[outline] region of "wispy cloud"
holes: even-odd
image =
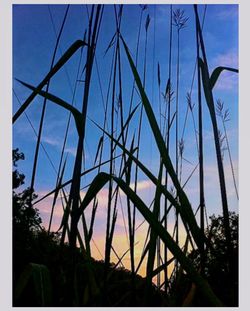
[[[223,54],[217,54],[212,61],[214,67],[221,66],[225,66],[229,67],[238,68],[238,55],[237,51],[233,50],[231,50]]]
[[[215,90],[221,90],[228,91],[233,90],[238,91],[238,74],[233,72],[227,71],[223,71],[220,76],[215,86]],[[231,50],[223,54],[218,54],[213,58],[211,62],[212,66],[213,69],[220,66],[229,67],[233,68],[238,69],[238,55],[237,51],[233,50]]]
[[[53,138],[46,136],[45,135],[42,139],[43,142],[50,145],[51,146],[58,148],[60,147],[60,148],[62,147],[62,143],[59,139]],[[73,156],[77,155],[76,154],[76,148],[74,147],[66,147],[65,150],[65,152],[71,154]]]
[[[99,191],[97,196],[98,202],[98,208],[96,216],[96,220],[103,223],[106,219],[107,212],[106,208],[108,203],[108,195],[109,191],[108,188],[104,188]],[[53,200],[54,194],[53,194],[37,204],[37,208],[40,210],[42,217],[45,228],[48,226],[48,218],[51,211],[52,202]],[[60,198],[60,194],[55,207],[55,212],[54,216],[55,220],[55,223],[60,223],[61,218],[63,214]],[[140,180],[137,185],[137,191],[142,193],[153,186],[153,184],[147,180]],[[86,208],[86,220],[90,219],[92,210],[91,208]],[[50,190],[46,191],[46,190],[36,192],[40,198],[47,194]],[[87,191],[81,191],[81,197],[83,198]],[[122,198],[126,196],[121,190],[120,195]],[[134,185],[132,182],[130,186],[134,190]],[[120,221],[119,224],[123,226],[123,221]]]
[[[226,10],[225,8],[222,10],[217,11],[217,13],[215,15],[216,18],[220,20],[227,20],[236,19],[234,18],[238,17],[238,5],[227,5]]]
[[[61,146],[61,144],[57,139],[45,136],[43,136],[42,139],[43,142],[48,144],[52,146]]]
[[[145,190],[151,188],[153,186],[152,182],[151,182],[148,180],[142,180],[138,182],[137,185],[137,190]],[[133,183],[131,183],[130,186],[134,191],[135,188],[135,184]]]
[[[67,147],[66,149],[65,147],[65,152],[70,154],[75,157],[76,155],[76,148],[74,147]],[[86,158],[86,153],[85,156]]]
[[[223,73],[222,73],[221,77],[216,84],[214,89],[217,90],[226,91],[230,91],[234,90],[234,91],[238,92],[238,79],[236,75],[235,77],[235,74],[227,72]]]

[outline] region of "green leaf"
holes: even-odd
[[[216,83],[222,71],[225,70],[238,73],[239,72],[238,69],[236,69],[228,67],[224,67],[220,66],[220,67],[215,68],[210,77],[210,86],[211,90],[212,90]]]

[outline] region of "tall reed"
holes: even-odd
[[[229,221],[228,203],[227,196],[225,178],[221,152],[220,145],[219,135],[217,123],[214,103],[213,94],[212,90],[222,70],[226,69],[232,71],[238,71],[231,68],[227,68],[219,67],[215,69],[211,75],[209,75],[208,66],[203,38],[198,14],[197,5],[194,5],[195,15],[196,19],[199,38],[203,60],[200,57],[199,61],[199,65],[201,69],[203,86],[204,91],[206,100],[210,114],[212,124],[213,128],[215,146],[217,159],[218,171],[220,183],[221,196],[224,221],[225,232],[227,244],[228,255],[230,266],[232,262],[232,252],[231,237]]]
[[[209,75],[204,41],[196,4],[194,5],[196,33],[196,57],[198,65],[197,73],[199,146],[198,151],[199,162],[193,169],[188,178],[184,180],[184,164],[186,153],[184,137],[179,135],[180,119],[180,107],[181,31],[185,26],[188,19],[181,10],[174,11],[171,4],[169,22],[169,51],[166,87],[163,96],[165,106],[162,110],[161,91],[164,74],[159,62],[157,68],[160,118],[156,117],[153,109],[154,101],[154,91],[150,102],[146,89],[148,63],[150,19],[149,14],[145,15],[145,40],[142,59],[143,69],[140,77],[138,65],[141,28],[147,6],[141,6],[136,45],[135,61],[122,34],[123,6],[114,5],[115,32],[106,50],[105,55],[112,49],[112,56],[106,98],[102,89],[102,80],[95,57],[104,10],[104,6],[99,4],[87,7],[88,19],[88,27],[83,40],[76,41],[63,55],[56,64],[52,64],[49,72],[39,85],[35,87],[19,80],[26,87],[30,89],[32,93],[13,117],[14,123],[38,94],[45,100],[58,105],[69,112],[69,117],[61,155],[55,188],[33,204],[36,204],[53,194],[52,210],[49,225],[50,233],[55,204],[61,192],[62,207],[64,212],[59,229],[62,233],[61,242],[62,250],[68,237],[71,255],[69,282],[69,300],[77,305],[80,301],[77,283],[76,249],[79,244],[88,272],[83,276],[89,283],[89,287],[100,295],[104,305],[108,305],[108,286],[111,275],[110,267],[113,253],[116,260],[115,267],[125,266],[124,259],[128,255],[131,272],[131,304],[136,298],[136,276],[144,261],[146,262],[146,276],[147,288],[144,294],[146,301],[150,301],[152,281],[156,276],[158,289],[164,288],[166,297],[171,297],[174,302],[178,294],[173,292],[173,288],[178,289],[181,285],[181,277],[186,274],[188,278],[206,301],[210,306],[223,306],[205,278],[206,249],[212,253],[216,253],[211,242],[205,235],[205,217],[203,139],[203,126],[202,85],[208,107],[213,129],[223,210],[224,224],[226,235],[228,255],[232,254],[228,207],[220,136],[217,123],[213,97],[213,88],[222,70],[238,71],[225,67],[218,67]],[[79,110],[73,105],[75,91],[71,104],[50,93],[48,87],[50,80],[79,49],[85,47],[86,57],[83,72],[85,78],[79,77],[81,57],[76,82],[84,82],[82,106]],[[92,166],[87,170],[82,163],[85,155],[87,113],[90,102],[90,91],[93,81],[94,64],[95,64],[104,110],[104,115],[100,125],[91,120],[100,131]],[[104,186],[108,189],[104,241],[104,278],[98,285],[91,267],[92,246],[94,242],[95,224],[100,204],[98,197]],[[63,161],[70,119],[73,116],[78,137],[77,150],[71,179],[65,182],[64,177],[67,158]],[[141,136],[144,124],[149,128],[156,145],[155,153],[159,160],[156,173],[143,164],[140,152],[142,145]],[[198,223],[185,188],[199,166],[199,202],[200,222]],[[119,209],[121,210],[129,247],[121,253],[114,247],[115,232]],[[155,191],[150,201],[147,205],[142,199],[138,188],[140,172],[153,184]],[[177,44],[175,109],[173,109],[172,69],[173,33],[173,23],[177,29]],[[138,264],[136,259],[137,231],[142,224],[147,224],[147,232],[142,252]],[[133,84],[127,113],[124,92],[126,85],[124,78],[125,62],[130,70]],[[217,102],[217,112],[222,121],[228,150],[229,144],[225,124],[228,114],[224,113],[221,102]],[[198,269],[188,256],[189,247],[199,254],[201,261]],[[195,119],[190,91],[187,96],[187,108],[192,113],[193,123],[195,129]],[[95,176],[90,183],[81,187],[82,177],[92,174],[96,171]],[[175,226],[171,237],[169,223],[170,211],[175,214]],[[136,228],[136,212],[142,214],[143,220]],[[185,235],[184,244],[181,248],[180,232],[182,224]],[[175,125],[174,145],[170,144],[173,125]],[[85,291],[84,300],[87,306],[89,293]],[[126,220],[122,204],[126,201]],[[80,195],[82,189],[87,189],[82,199]],[[154,34],[156,22],[156,11],[154,11]],[[36,146],[40,145],[41,129]],[[135,91],[139,98],[135,106]],[[229,153],[231,168],[233,172],[231,153]],[[90,218],[86,212],[91,205]],[[175,162],[170,158],[174,150]],[[35,168],[38,157],[38,150],[34,164]],[[66,186],[71,187],[68,196]],[[183,124],[186,128],[187,114]],[[104,161],[104,153],[109,158]],[[165,277],[161,283],[162,273]],[[43,117],[40,124],[42,130]],[[184,306],[188,299],[184,299]]]

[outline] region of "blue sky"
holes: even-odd
[[[66,9],[66,5],[50,5],[50,11],[53,17],[54,29],[47,5],[13,5],[13,77],[36,86],[43,78],[49,69],[56,38],[54,31],[58,32]],[[159,62],[161,70],[161,93],[165,90],[168,75],[169,5],[150,5],[144,12],[140,44],[140,55],[138,61],[138,69],[141,76],[143,71],[144,46],[146,38],[144,23],[148,13],[151,19],[148,32],[146,91],[159,121],[159,105],[157,79],[157,63]],[[227,66],[238,68],[238,5],[208,5],[207,8],[203,32],[210,72],[217,66]],[[179,130],[182,131],[187,104],[186,95],[190,90],[196,55],[194,14],[192,5],[174,5],[173,10],[180,8],[188,18],[187,27],[180,32],[180,80],[179,99],[180,110]],[[204,128],[205,192],[207,215],[222,213],[211,122],[206,104],[203,99]],[[230,119],[227,126],[234,167],[237,176],[238,168],[238,74],[223,72],[214,90],[214,99],[221,99],[230,113]],[[43,143],[53,162],[57,168],[68,114],[61,108],[48,102],[42,139]],[[114,33],[115,23],[113,6],[105,6],[96,55],[101,81],[101,85],[105,98],[107,90],[112,54],[112,47],[104,57],[106,49]],[[19,168],[26,176],[26,186],[29,186],[36,141],[36,138],[24,114],[13,125],[13,148],[17,147],[25,154],[26,160],[19,164]],[[71,5],[69,11],[56,59],[76,40],[82,38],[87,25],[86,6]],[[80,51],[67,63],[66,70],[59,71],[51,82],[50,92],[72,104],[72,88],[75,82]],[[141,8],[137,5],[125,5],[122,19],[121,32],[128,45],[133,57],[135,57],[136,42]],[[145,116],[144,115],[140,160],[157,175],[159,164],[159,157]],[[45,193],[55,187],[55,174],[42,149],[40,151],[35,189],[38,194]],[[102,125],[103,111],[102,97],[95,64],[93,72],[88,111],[88,117]],[[184,156],[191,164],[183,162],[183,181],[187,178],[198,160],[195,144],[195,137],[190,113],[184,139],[185,143]],[[91,167],[100,135],[100,131],[88,120],[86,131],[86,168]],[[124,107],[127,116],[133,78],[125,54],[122,60]],[[64,180],[71,178],[77,141],[77,134],[72,121],[67,147],[68,158]],[[238,203],[235,194],[227,152],[224,158],[225,171],[230,210],[237,211]],[[35,128],[38,129],[43,99],[38,95],[26,111]],[[187,193],[195,211],[198,206],[198,172],[196,172],[187,186]],[[143,174],[139,174],[141,189],[139,193],[148,205],[154,190]],[[173,50],[172,77],[173,89],[176,90],[176,72],[177,32],[173,27]],[[30,92],[13,79],[13,87],[22,104],[28,96]],[[75,104],[81,110],[83,86],[78,82]],[[40,205],[45,222],[48,215],[49,205]],[[196,83],[191,93],[193,103],[197,103]],[[21,106],[13,95],[13,113]],[[81,182],[83,186],[89,183],[95,175],[91,174]],[[131,124],[130,136],[136,129],[137,121]],[[199,12],[202,17],[205,6],[200,4]],[[134,106],[141,101],[136,94]],[[104,215],[100,215],[99,220],[102,225]],[[197,117],[197,104],[193,112]],[[220,130],[222,127],[218,119]],[[174,161],[174,152],[171,157]],[[170,142],[173,144],[174,136]],[[123,232],[121,227],[119,234]]]

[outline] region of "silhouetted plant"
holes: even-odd
[[[229,259],[227,255],[227,244],[223,216],[218,216],[212,215],[210,218],[210,224],[205,231],[205,234],[213,248],[213,252],[208,248],[206,251],[206,259],[204,269],[205,276],[214,291],[222,300],[228,306],[238,306],[238,249],[239,245],[238,222],[238,215],[234,212],[229,212],[229,221],[231,233],[231,239],[233,254],[233,269],[230,271]],[[189,257],[193,262],[197,269],[200,267],[201,259],[199,252],[195,250],[189,254]],[[200,303],[199,300],[197,297],[197,303]]]

